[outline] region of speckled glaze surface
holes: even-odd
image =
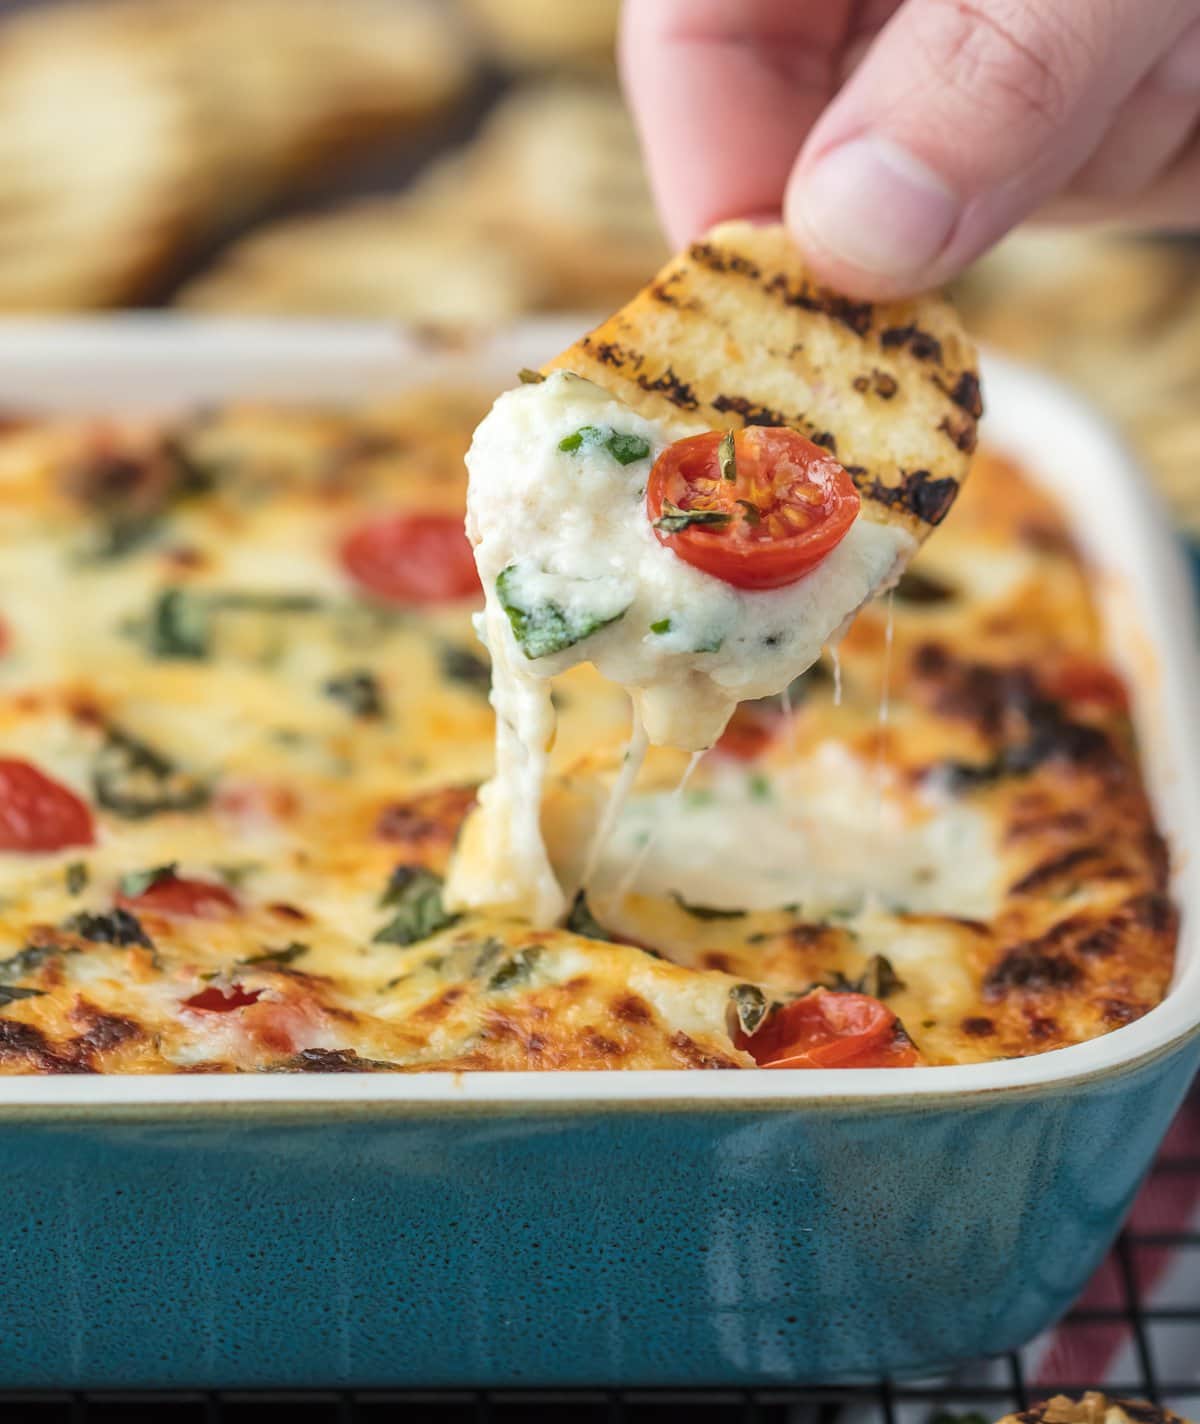
[[[848,1381],[883,1372],[923,1372],[1022,1343],[1064,1309],[1101,1259],[1200,1058],[1195,1037],[1144,1066],[1070,1087],[945,1100],[669,1107],[646,1103],[621,1108],[343,1113],[327,1105],[292,1114],[269,1110],[11,1121],[2,1127],[7,1203],[0,1255],[5,1300],[0,1387],[572,1385]]]

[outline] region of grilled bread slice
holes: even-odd
[[[855,302],[816,283],[782,225],[756,226],[741,222],[720,225],[667,264],[650,284],[620,311],[548,364],[547,369],[565,368],[596,381],[648,418],[705,429],[789,425],[830,450],[851,474],[862,496],[864,518],[904,526],[920,540],[947,515],[968,468],[982,407],[975,352],[950,305],[934,295],[893,303]]]

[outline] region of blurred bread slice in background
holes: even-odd
[[[210,270],[183,287],[180,304],[205,311],[383,315],[424,325],[486,327],[524,312],[612,307],[623,302],[651,277],[666,257],[631,122],[615,87],[548,82],[515,90],[495,107],[473,142],[431,165],[404,198],[358,203],[319,217],[272,223],[228,249]]]
[[[1200,536],[1200,263],[1195,245],[1098,231],[1029,228],[1017,231],[968,271],[956,286],[955,298],[968,328],[980,341],[1057,374],[1083,394],[1117,426],[1147,466],[1177,519],[1192,533]]]
[[[531,252],[546,274],[554,306],[608,308],[634,294],[670,255],[659,225],[632,120],[618,90],[613,85],[546,81],[515,90],[490,113],[477,139],[463,155],[458,179],[465,208],[519,249]]]
[[[539,306],[543,295],[535,265],[447,212],[440,212],[407,198],[362,201],[333,212],[275,223],[233,245],[214,269],[186,286],[177,300],[195,311],[247,314],[392,318],[412,325],[450,331],[497,326]]]
[[[124,34],[87,11],[34,12],[7,22],[0,31],[0,309],[23,312],[68,310],[105,305],[145,288],[161,272],[192,225],[196,192],[191,167],[193,120],[188,98],[165,79],[153,55],[128,48]]]
[[[518,70],[538,69],[607,68],[613,67],[620,0],[460,0],[490,59],[502,67]]]
[[[35,9],[4,20],[0,34],[0,309],[34,312],[136,303],[198,238],[252,213],[338,158],[384,135],[403,135],[450,103],[468,84],[474,62],[453,13],[435,0],[87,0]]]

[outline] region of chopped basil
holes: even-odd
[[[237,964],[242,967],[271,964],[276,965],[287,965],[309,952],[309,946],[303,942],[293,941],[284,946],[238,960]]]
[[[149,656],[164,660],[205,660],[212,654],[216,615],[222,612],[249,612],[274,615],[293,615],[320,612],[326,605],[324,599],[310,593],[243,590],[204,592],[189,588],[174,586],[163,590],[156,599],[146,620],[137,620],[131,630],[144,638]]]
[[[736,503],[743,508],[744,512],[743,518],[745,523],[753,527],[761,524],[761,509],[751,501],[737,498]]]
[[[81,912],[64,921],[63,928],[90,942],[109,944],[124,947],[135,945],[153,949],[153,943],[136,916],[123,909],[118,908],[104,913]]]
[[[650,631],[655,634],[661,635],[670,631],[672,626],[672,621],[669,617],[658,620],[650,625]]]
[[[750,797],[756,801],[764,801],[770,799],[772,792],[771,784],[767,776],[761,773],[754,773],[748,779],[747,786]]]
[[[122,876],[119,881],[119,891],[122,896],[129,899],[135,899],[157,884],[175,877],[177,870],[177,862],[170,862],[146,870],[130,872]]]
[[[722,479],[728,482],[736,482],[737,473],[733,430],[727,430],[721,440],[718,447],[718,463]]]
[[[646,458],[650,455],[651,449],[649,442],[642,437],[615,432],[605,442],[605,447],[617,462],[624,466]]]
[[[352,716],[362,720],[378,719],[384,716],[385,708],[380,686],[374,674],[368,670],[360,669],[327,680],[322,687],[324,693],[345,706]]]
[[[95,760],[92,779],[96,800],[102,808],[126,819],[139,820],[167,811],[190,811],[205,806],[212,795],[209,786],[192,775],[183,771],[156,749],[111,723],[106,729],[105,740]]]
[[[663,514],[654,523],[654,527],[668,533],[680,532],[694,525],[714,527],[728,525],[733,517],[725,511],[705,509],[693,509],[685,510],[668,500],[663,500]]]
[[[689,902],[677,892],[672,891],[671,895],[680,908],[697,919],[706,920],[719,920],[741,918],[745,916],[747,911],[739,909],[730,909],[707,906]]]
[[[542,954],[542,946],[532,945],[518,951],[503,963],[489,979],[487,987],[489,992],[505,989],[527,982],[531,978],[533,967]]]
[[[569,931],[587,938],[612,943],[612,937],[594,917],[586,899],[585,892],[581,889],[576,895],[565,923],[565,928]]]
[[[71,952],[56,944],[33,944],[27,946],[16,954],[0,962],[0,982],[30,973],[66,952]]]
[[[142,513],[114,512],[101,527],[95,540],[80,556],[83,563],[95,563],[117,561],[151,541],[160,531],[162,521],[160,513]]]
[[[623,467],[649,457],[652,448],[647,440],[639,436],[588,425],[581,428],[559,441],[558,449],[565,453],[575,453],[601,445]]]
[[[73,896],[79,894],[87,886],[89,879],[89,870],[87,864],[81,861],[75,861],[68,864],[65,869],[65,881],[67,892]]]
[[[730,991],[730,999],[738,1027],[747,1035],[753,1035],[767,1015],[769,1007],[766,997],[757,986],[747,983],[733,985]]]
[[[164,590],[158,597],[151,611],[146,631],[148,653],[154,658],[201,661],[210,656],[212,631],[210,609],[205,599],[186,589],[175,587]]]
[[[566,453],[575,453],[586,446],[590,447],[600,442],[603,437],[603,432],[596,426],[583,426],[575,432],[563,438],[558,445],[559,450]]]
[[[534,659],[559,652],[578,643],[602,628],[619,620],[628,609],[628,604],[610,613],[599,613],[567,608],[549,598],[530,598],[522,588],[525,578],[522,566],[514,564],[504,569],[497,578],[496,587],[501,605],[508,617],[517,643],[528,659]]]
[[[491,672],[489,663],[469,649],[448,643],[440,645],[439,660],[442,675],[450,680],[458,682],[480,693],[486,697],[491,688]]]
[[[869,959],[862,973],[855,982],[856,991],[881,999],[905,988],[904,982],[896,972],[890,961],[883,955],[876,954]]]
[[[462,943],[456,947],[457,952],[455,957],[460,960],[464,954],[469,954],[471,958],[468,972],[471,977],[478,978],[490,971],[505,952],[505,945],[497,938],[489,937],[481,943]]]
[[[527,367],[523,367],[518,372],[518,379],[523,384],[538,384],[544,382],[546,378],[541,372]]]
[[[455,923],[459,916],[446,912],[442,899],[442,880],[423,866],[399,865],[393,871],[380,902],[381,908],[394,908],[395,914],[373,937],[374,942],[401,945],[416,943]]]
[[[40,989],[10,985],[0,985],[0,1008],[15,1001],[43,996],[47,992]]]

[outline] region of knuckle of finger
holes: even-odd
[[[1063,125],[1074,104],[1078,77],[1087,62],[1086,46],[1037,7],[1028,3],[987,4],[985,0],[936,0],[928,9],[927,40],[930,62],[938,79],[984,114],[1003,118],[1006,123],[1030,121],[1047,130]]]

